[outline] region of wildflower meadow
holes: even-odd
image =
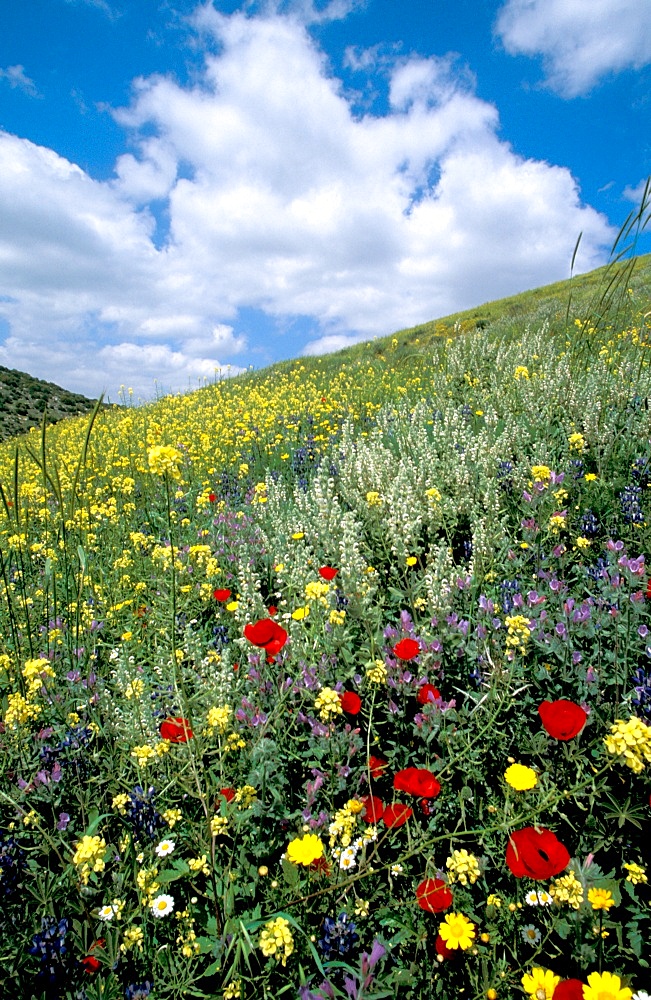
[[[89,1000],[403,998],[642,1000],[651,992],[651,586],[648,562],[651,516],[651,337],[648,288],[629,270],[616,312],[584,313],[566,296],[564,309],[404,334],[335,356],[287,363],[150,404],[104,410],[8,441],[0,450],[0,996]]]

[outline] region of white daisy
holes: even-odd
[[[174,908],[174,898],[165,894],[161,894],[154,899],[151,904],[151,910],[154,916],[160,918],[165,916],[172,912]]]
[[[106,904],[100,908],[97,915],[99,919],[104,921],[108,921],[112,920],[116,913],[117,909],[116,905]]]
[[[539,899],[538,894],[536,890],[532,890],[525,895],[525,901],[528,905],[533,906],[539,905]]]
[[[553,901],[552,896],[546,891],[542,890],[538,892],[538,898],[539,904],[543,906],[547,906],[551,905]]]
[[[404,871],[404,867],[400,863],[396,863],[391,866],[391,874],[395,876],[403,875]]]
[[[642,990],[637,992],[633,995],[632,1000],[651,1000],[651,998],[647,991]]]
[[[352,846],[345,849],[341,854],[339,861],[339,865],[342,870],[350,870],[354,868],[356,864],[356,850]]]
[[[172,853],[175,847],[175,841],[165,839],[158,844],[155,849],[157,855],[162,858]]]
[[[524,942],[532,946],[539,944],[541,939],[541,934],[538,928],[531,924],[523,927],[521,932]]]

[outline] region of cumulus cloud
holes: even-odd
[[[497,17],[496,30],[509,54],[542,55],[548,85],[565,97],[571,98],[589,92],[604,76],[630,68],[639,69],[651,62],[651,0],[561,0],[508,0]]]
[[[41,97],[34,81],[25,74],[23,65],[18,64],[4,68],[0,68],[0,80],[4,80],[12,89],[17,89],[21,90],[29,96],[34,97]]]
[[[360,116],[301,17],[294,14],[224,15],[204,4],[194,19],[206,50],[204,72],[187,87],[164,75],[137,79],[129,106],[115,111],[115,118],[128,132],[132,151],[118,157],[113,178],[99,182],[57,153],[0,132],[0,317],[10,324],[10,336],[0,350],[0,362],[39,373],[47,362],[49,377],[89,393],[124,383],[145,394],[153,376],[177,389],[210,374],[236,356],[246,365],[246,352],[262,350],[273,359],[273,345],[245,339],[239,324],[240,310],[258,310],[281,328],[296,317],[311,321],[318,332],[291,353],[330,350],[566,276],[578,231],[583,231],[577,270],[602,264],[613,234],[604,217],[582,203],[577,185],[567,168],[521,158],[498,135],[499,111],[476,96],[472,74],[450,57],[384,59],[378,84],[388,87],[388,112]],[[311,14],[334,15],[338,6],[310,3]],[[374,72],[373,61],[358,59],[359,71]]]

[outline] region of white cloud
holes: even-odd
[[[604,76],[630,68],[639,69],[651,62],[651,0],[522,0],[507,0],[497,18],[496,29],[509,53],[543,57],[548,84],[566,98],[589,92]]]
[[[578,270],[602,264],[613,234],[604,217],[582,203],[576,183],[567,169],[521,158],[498,135],[498,109],[475,96],[471,74],[449,57],[400,59],[381,65],[391,101],[387,114],[356,116],[342,84],[297,16],[225,16],[203,5],[196,21],[207,42],[204,74],[189,87],[161,75],[135,81],[132,103],[114,114],[129,133],[133,151],[117,158],[113,180],[100,183],[52,151],[0,132],[0,314],[12,327],[0,360],[90,394],[125,383],[141,395],[151,395],[153,376],[181,389],[238,355],[246,365],[246,351],[272,351],[238,329],[238,309],[261,310],[280,324],[299,316],[317,323],[321,334],[291,352],[317,353],[431,319],[454,310],[567,276],[577,233],[583,231]]]
[[[25,74],[23,65],[18,64],[4,68],[0,68],[0,80],[5,80],[12,89],[17,89],[21,90],[31,97],[41,97],[34,81]]]

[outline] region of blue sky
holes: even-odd
[[[302,354],[317,354],[568,276],[573,247],[582,231],[578,270],[605,264],[612,241],[651,170],[651,0],[271,0],[244,4],[221,0],[25,0],[3,5],[0,68],[0,362],[89,395],[132,387],[137,399],[196,386],[216,376]]]

